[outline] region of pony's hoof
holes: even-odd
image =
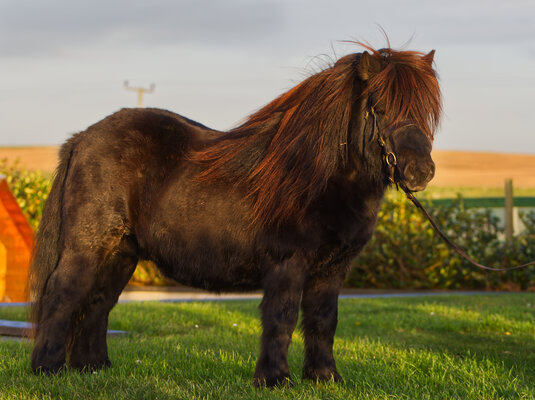
[[[265,387],[273,388],[274,387],[288,387],[293,385],[291,380],[289,374],[282,374],[275,376],[270,376],[255,374],[253,381],[253,385],[258,388]]]
[[[327,382],[331,380],[337,383],[342,383],[343,379],[339,373],[335,369],[334,371],[326,368],[321,369],[311,370],[305,370],[303,373],[303,380],[311,380],[317,382]]]
[[[76,369],[82,372],[94,372],[106,368],[111,367],[111,363],[109,359],[106,359],[102,361],[81,362],[79,361],[72,361],[69,363],[69,367]]]
[[[62,371],[65,367],[64,363],[56,363],[58,364],[48,365],[38,365],[36,366],[32,365],[31,369],[34,374],[39,375],[51,375],[56,374]]]
[[[35,347],[32,353],[31,362],[31,367],[32,371],[36,374],[55,374],[59,372],[65,365],[65,358],[61,351],[58,355],[57,352],[53,353],[41,348]]]

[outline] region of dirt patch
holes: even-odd
[[[513,178],[515,187],[522,188],[535,188],[535,155],[528,155],[450,151],[433,151],[433,157],[437,166],[435,177],[430,186],[439,187],[483,187],[487,188],[502,187],[506,178]],[[46,173],[52,173],[56,166],[59,147],[55,146],[48,147],[8,147],[0,148],[0,159],[7,158],[13,163],[17,158],[29,170],[41,170]]]

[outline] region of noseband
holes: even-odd
[[[473,265],[479,268],[492,271],[507,271],[521,269],[535,264],[535,261],[513,267],[505,268],[495,268],[486,266],[475,261],[463,250],[449,239],[441,230],[436,222],[425,208],[414,195],[412,191],[407,187],[403,180],[396,180],[397,158],[389,143],[385,139],[378,125],[376,112],[372,105],[366,113],[364,117],[366,124],[371,116],[372,120],[372,139],[377,133],[378,143],[381,149],[382,157],[387,173],[387,177],[390,182],[396,185],[397,189],[401,188],[405,193],[408,199],[424,214],[431,224],[434,230],[445,242],[449,246],[462,257]],[[399,124],[387,130],[389,135],[393,135],[399,129],[412,125],[417,126],[415,123],[408,121],[407,122]],[[403,176],[399,172],[397,176]]]

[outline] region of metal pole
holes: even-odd
[[[150,93],[154,92],[155,84],[151,84],[149,88],[136,87],[132,87],[129,85],[129,81],[124,81],[125,90],[126,89],[132,91],[136,91],[138,94],[138,107],[141,108],[143,107],[143,97],[144,93]]]
[[[142,88],[138,88],[138,108],[142,108],[143,106],[143,94],[144,90]]]

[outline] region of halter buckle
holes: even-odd
[[[381,147],[385,147],[386,142],[385,141],[382,137],[383,136],[379,136],[378,138],[378,142]]]

